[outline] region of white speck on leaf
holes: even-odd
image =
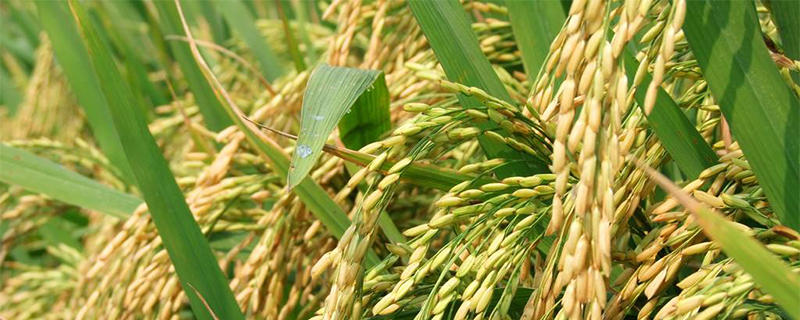
[[[299,145],[297,148],[297,155],[304,159],[313,153],[312,149],[309,146],[305,145]]]
[[[325,117],[320,115],[316,115],[312,117],[314,118],[314,120],[320,121],[324,119]]]

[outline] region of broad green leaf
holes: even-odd
[[[647,117],[649,124],[653,129],[667,151],[681,170],[691,178],[696,178],[705,169],[714,165],[719,161],[717,156],[671,97],[663,88],[659,88],[656,100],[656,106]],[[645,74],[641,83],[636,89],[635,98],[639,106],[643,108],[647,89],[652,79],[649,74]],[[628,49],[624,53],[625,68],[628,78],[633,79],[639,64]]]
[[[642,165],[653,181],[675,197],[686,209],[690,211],[704,232],[719,245],[726,254],[734,259],[755,281],[765,293],[772,295],[776,302],[794,318],[800,318],[800,310],[797,306],[798,297],[800,297],[800,275],[795,273],[782,261],[766,249],[763,245],[717,212],[707,207],[687,194],[668,179],[653,169]]]
[[[123,148],[131,164],[135,179],[148,206],[152,218],[178,276],[182,286],[188,297],[195,317],[209,320],[215,318],[206,307],[206,303],[216,316],[222,319],[245,319],[213,254],[164,159],[142,116],[137,110],[134,97],[123,80],[107,48],[101,43],[94,26],[88,18],[80,3],[76,1],[69,2],[100,82],[100,88],[105,94],[112,119],[121,140],[125,141]]]
[[[367,91],[360,95],[351,108],[351,112],[345,114],[342,118],[338,125],[339,133],[341,139],[343,143],[347,148],[357,150],[370,143],[380,140],[382,136],[388,132],[392,126],[390,112],[390,100],[388,90],[384,76],[380,74]]]
[[[563,5],[559,1],[553,0],[542,1],[538,0],[506,0],[505,4],[508,9],[509,18],[516,43],[522,55],[522,60],[526,73],[530,79],[534,79],[546,60],[552,40],[558,35],[566,18]]]
[[[83,45],[74,21],[65,2],[59,1],[35,1],[43,29],[46,30],[52,44],[55,55],[70,84],[77,99],[85,113],[95,138],[109,160],[123,174],[123,178],[129,183],[134,183],[133,173],[126,157],[116,129],[114,126],[104,94],[98,90],[100,84],[90,61],[91,57]]]
[[[767,2],[771,5],[771,12],[774,22],[778,29],[779,33],[786,56],[795,61],[800,60],[800,1],[790,0],[772,0]],[[800,83],[800,72],[792,72],[793,81]]]
[[[233,124],[223,110],[223,109],[213,93],[213,90],[205,80],[201,71],[194,59],[187,43],[175,41],[170,41],[169,44],[173,54],[181,69],[203,117],[203,119],[208,128],[214,131],[219,131]],[[158,11],[161,18],[159,22],[164,35],[173,35],[181,37],[186,36],[181,24],[175,3],[172,1],[152,1]]]
[[[379,91],[386,91],[385,80],[378,80],[383,78],[383,73],[379,71],[350,68],[333,67],[323,63],[315,69],[311,75],[304,94],[301,115],[301,128],[288,177],[287,186],[291,189],[306,177],[321,155],[321,151],[328,137],[343,117],[347,114],[362,95],[367,94],[365,99],[372,100],[371,96],[380,95]],[[344,136],[354,129],[354,125],[360,116],[353,115],[345,126]]]
[[[473,33],[466,13],[458,0],[425,1],[421,0],[410,0],[409,4],[412,12],[441,64],[447,76],[450,81],[482,89],[494,97],[513,103],[507,91],[480,48],[477,37]],[[483,135],[479,135],[478,140],[482,148],[489,158],[501,158],[509,160],[522,160],[500,168],[497,172],[500,177],[521,176],[549,171],[545,163],[523,152],[515,150],[506,145],[500,144]],[[465,108],[474,108],[480,105],[479,100],[459,94],[458,99]],[[491,129],[497,127],[495,123],[487,122],[479,125],[480,129]]]
[[[287,180],[290,167],[290,160],[281,147],[263,133],[252,123],[246,120],[244,115],[227,93],[222,85],[205,62],[193,38],[186,25],[182,23],[185,29],[192,54],[201,68],[203,75],[213,89],[213,94],[230,118],[245,135],[248,141],[264,159],[268,161],[273,171],[282,179]],[[342,236],[351,223],[347,215],[330,197],[324,189],[311,179],[303,179],[293,190],[317,219],[338,239]],[[374,251],[370,250],[367,255],[366,262],[369,267],[379,264],[380,260]]]
[[[800,197],[796,194],[800,188],[800,104],[781,77],[765,46],[753,2],[730,0],[699,0],[687,2],[687,15],[684,27],[686,37],[713,94],[731,128],[732,133],[740,145],[776,214],[784,224],[796,230],[800,230]]]
[[[80,207],[105,213],[118,218],[125,219],[144,201],[131,195],[113,189],[89,178],[69,170],[56,163],[20,149],[0,144],[0,181],[21,187],[32,192],[42,193],[54,199]]]
[[[241,0],[229,0],[227,1],[215,1],[216,9],[224,16],[227,23],[245,42],[258,62],[263,73],[266,78],[271,81],[279,77],[283,72],[281,63],[264,38],[256,27],[255,21],[250,10],[245,5]]]

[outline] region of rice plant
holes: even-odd
[[[800,6],[795,0],[393,0],[150,1],[8,0],[0,3],[0,93],[0,319],[143,319],[414,320],[677,319],[800,319]]]

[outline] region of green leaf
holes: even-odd
[[[80,250],[84,249],[79,236],[75,234],[78,228],[78,226],[62,216],[54,216],[48,220],[45,224],[38,228],[38,233],[43,239],[48,246],[56,247],[62,244]]]
[[[312,179],[302,179],[292,190],[312,213],[337,239],[341,238],[345,230],[352,224],[347,215],[331,198],[325,190]],[[230,101],[224,105],[232,118],[251,144],[255,146],[259,154],[269,162],[271,168],[281,179],[287,180],[290,169],[290,160],[281,147],[261,132],[250,122],[243,120],[243,116],[238,109],[234,109],[235,105]],[[366,262],[369,267],[377,265],[381,260],[371,249],[367,255]]]
[[[10,24],[7,19],[0,21],[0,27],[3,31],[0,37],[0,46],[2,46],[3,50],[9,53],[12,58],[16,58],[26,70],[23,71],[30,72],[34,63],[34,49],[24,38],[18,37],[15,32],[8,30],[15,26]]]
[[[718,157],[692,124],[673,99],[663,88],[659,88],[656,100],[656,106],[646,118],[667,151],[681,170],[693,179],[699,176],[702,171],[718,163]],[[644,102],[647,90],[652,78],[649,74],[645,74],[641,84],[636,88],[635,97],[638,105],[644,110]],[[626,50],[624,54],[625,69],[629,79],[633,79],[639,64],[630,51]]]
[[[793,60],[800,60],[800,18],[800,1],[788,0],[772,0],[767,2],[771,5],[771,12],[774,22],[778,29],[779,33],[786,56]],[[794,81],[800,83],[800,72],[795,71],[792,74]]]
[[[183,42],[170,41],[169,46],[182,71],[198,105],[204,121],[208,128],[214,131],[219,131],[233,124],[223,110],[219,102],[214,95],[213,90],[205,80],[201,71],[196,62],[193,58],[188,44]],[[181,24],[175,3],[172,1],[152,1],[158,11],[161,18],[159,22],[164,35],[173,35],[181,37],[186,36]]]
[[[509,18],[516,43],[522,53],[522,60],[526,73],[531,80],[535,78],[540,69],[544,64],[549,53],[550,44],[560,31],[566,18],[563,5],[559,1],[551,0],[544,1],[536,0],[506,0],[505,4],[508,9]]]
[[[777,303],[795,319],[800,318],[800,308],[797,308],[797,300],[800,295],[800,275],[793,272],[786,264],[771,253],[759,242],[719,214],[705,206],[690,196],[662,175],[653,169],[640,164],[655,182],[672,195],[686,208],[690,211],[706,235],[719,244],[724,252],[735,260],[761,287],[765,293],[772,295]]]
[[[144,201],[131,195],[120,192],[91,179],[69,170],[56,163],[23,150],[0,144],[0,181],[21,187],[32,192],[42,193],[54,199],[80,207],[105,213],[118,218],[125,219]]]
[[[290,26],[289,18],[285,11],[281,0],[274,0],[275,5],[281,20],[289,52],[294,62],[296,71],[301,72],[307,69],[304,57],[299,49],[299,45],[294,34],[294,30]],[[291,10],[291,6],[287,6],[287,9]],[[287,0],[287,4],[289,4]]]
[[[339,133],[341,139],[343,143],[347,148],[357,150],[370,143],[380,140],[382,136],[390,130],[392,126],[390,115],[390,101],[388,89],[386,84],[385,77],[381,73],[367,91],[361,94],[352,106],[349,113],[345,113],[338,125]]]
[[[213,93],[231,119],[245,135],[248,141],[264,159],[268,161],[273,171],[282,179],[288,179],[290,160],[281,147],[259,130],[253,123],[246,121],[244,115],[227,93],[222,85],[212,72],[201,55],[192,36],[189,32],[187,36],[191,52],[199,65],[210,86],[214,89]],[[317,219],[339,240],[351,223],[346,213],[333,201],[325,190],[314,181],[310,179],[303,179],[293,190]],[[373,250],[369,250],[367,255],[366,262],[369,267],[379,264],[380,260]],[[182,23],[187,32],[189,27]]]
[[[90,55],[92,64],[100,82],[100,87],[105,94],[112,119],[122,141],[125,141],[123,148],[131,164],[135,178],[150,212],[159,234],[174,266],[182,286],[188,297],[195,316],[199,319],[213,319],[211,312],[206,308],[205,303],[221,319],[245,319],[211,250],[184,198],[142,116],[137,110],[134,97],[123,80],[107,48],[103,46],[94,27],[78,1],[69,2]]]
[[[18,105],[22,102],[22,97],[21,93],[16,86],[13,81],[13,80],[8,77],[4,68],[0,68],[0,99],[2,99],[2,105],[8,108],[8,115],[13,116],[16,112]]]
[[[14,25],[18,26],[22,33],[33,47],[38,47],[39,43],[39,38],[40,26],[35,22],[36,20],[34,16],[32,16],[30,12],[24,8],[25,2],[10,2],[6,2],[6,7],[10,12],[10,19]]]
[[[202,5],[201,11],[204,18],[209,25],[210,29],[211,29],[212,37],[216,43],[222,43],[229,38],[229,31],[225,23],[224,19],[216,10],[214,5]]]
[[[241,0],[230,0],[226,1],[215,1],[216,9],[224,16],[227,23],[235,32],[239,34],[251,50],[252,53],[258,61],[261,69],[264,75],[268,80],[272,81],[279,77],[283,72],[281,63],[264,38],[256,27],[255,21],[250,11]]]
[[[134,22],[127,21],[126,17],[133,17],[132,8],[127,7],[125,2],[116,1],[114,2],[104,2],[97,6],[98,12],[103,13],[100,17],[113,42],[115,47],[121,54],[126,66],[127,75],[131,83],[135,83],[138,88],[142,91],[141,96],[150,102],[145,109],[148,115],[152,113],[150,107],[160,106],[169,103],[164,91],[157,87],[150,79],[148,75],[148,69],[146,66],[146,57],[142,57],[143,50],[132,50],[138,46],[138,41],[144,41],[139,37],[138,30],[122,27],[115,27],[115,25]]]
[[[776,214],[783,223],[796,230],[800,230],[800,198],[796,195],[800,187],[800,104],[781,77],[764,44],[753,2],[733,0],[687,1],[687,15],[684,27],[686,37],[713,94],[762,187]]]
[[[380,99],[381,94],[373,91],[384,91],[388,99],[388,93],[383,78],[383,73],[379,71],[350,68],[333,67],[323,63],[315,69],[311,75],[304,94],[301,115],[301,128],[288,177],[287,186],[291,189],[306,177],[321,155],[321,151],[328,137],[340,121],[351,109],[359,98],[366,93],[365,101],[361,104],[371,101]],[[342,134],[346,136],[353,128],[361,116],[353,114],[348,123],[343,125],[347,131]]]
[[[449,80],[455,82],[485,90],[488,94],[508,102],[513,103],[507,91],[480,48],[477,37],[473,33],[466,13],[460,3],[456,0],[427,1],[421,0],[410,0],[409,4],[412,12],[440,62]],[[531,175],[536,173],[549,172],[544,162],[523,152],[515,150],[506,145],[500,144],[483,135],[479,135],[478,140],[482,148],[489,158],[501,158],[509,160],[523,160],[514,162],[497,170],[498,175],[502,177]],[[459,102],[466,108],[474,108],[480,106],[480,102],[476,99],[462,95],[458,95]],[[478,125],[482,129],[493,129],[498,125],[488,122]]]
[[[314,48],[313,43],[309,34],[308,11],[307,5],[314,3],[303,1],[291,1],[292,9],[296,14],[296,22],[298,25],[298,32],[297,32],[302,40],[305,47],[305,52],[304,52],[308,62],[312,65],[316,64],[318,58]]]
[[[308,82],[304,95],[301,116],[301,129],[287,179],[287,187],[291,189],[300,181],[304,180],[321,155],[321,151],[328,137],[338,123],[343,141],[353,146],[377,140],[386,128],[390,127],[389,110],[389,95],[383,73],[375,70],[335,67],[323,63],[314,70]],[[405,239],[385,212],[379,222],[382,230],[394,243]]]
[[[103,93],[98,91],[100,84],[90,61],[91,57],[83,45],[74,21],[65,2],[59,1],[35,1],[42,26],[47,33],[51,41],[55,55],[69,82],[77,99],[86,115],[94,136],[103,151],[111,163],[122,172],[124,180],[129,183],[134,183],[133,174],[114,125]]]

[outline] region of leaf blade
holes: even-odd
[[[347,148],[357,150],[368,144],[379,140],[392,127],[390,111],[390,98],[384,75],[380,74],[370,86],[367,91],[359,96],[351,108],[351,112],[345,114],[338,124],[339,134],[343,143]]]
[[[251,13],[240,0],[216,1],[216,8],[223,16],[228,24],[234,30],[239,34],[251,50],[258,61],[261,69],[264,75],[269,81],[273,81],[283,73],[281,65],[277,57],[255,26],[255,21]]]
[[[684,27],[688,42],[722,111],[777,215],[785,225],[800,231],[800,198],[796,195],[800,187],[800,104],[783,81],[770,57],[762,39],[753,3],[742,1],[720,0],[687,1],[687,16]]]
[[[11,79],[7,76],[4,68],[0,68],[0,100],[2,100],[2,105],[8,109],[8,115],[13,116],[16,112],[18,106],[22,100],[22,96],[20,92]]]
[[[667,151],[681,170],[691,178],[697,178],[703,170],[714,165],[718,162],[718,158],[714,152],[680,109],[676,103],[664,89],[659,87],[656,100],[657,107],[652,110],[650,114],[646,116],[650,125]],[[649,74],[645,74],[640,85],[636,88],[635,97],[637,103],[643,110],[646,93],[652,78]],[[629,79],[633,79],[639,64],[628,49],[624,53],[624,60],[626,72]]]
[[[304,95],[301,113],[301,130],[297,140],[297,146],[292,157],[292,165],[288,174],[287,187],[291,189],[305,178],[321,155],[321,151],[328,137],[343,117],[347,114],[358,99],[382,74],[380,71],[349,68],[333,67],[323,63],[315,69],[309,78]]]
[[[177,273],[182,286],[186,292],[195,315],[201,319],[212,319],[212,315],[205,306],[206,301],[216,315],[226,319],[245,319],[205,238],[201,232],[183,196],[143,118],[136,110],[135,99],[125,84],[110,55],[80,4],[76,0],[69,3],[106,98],[112,119],[121,139],[126,142],[122,147],[131,163],[134,176],[147,204],[156,227]],[[196,288],[197,292],[192,292],[189,288]]]
[[[187,43],[174,41],[170,41],[168,45],[170,48],[187,81],[190,90],[194,95],[205,123],[212,131],[219,131],[233,124],[223,110],[213,93],[213,90],[205,80],[200,69],[193,58]],[[172,35],[182,37],[187,36],[180,25],[180,21],[175,3],[171,1],[154,1],[153,3],[158,10],[160,18],[160,25],[165,36]]]
[[[81,44],[80,36],[73,19],[69,15],[69,11],[65,2],[57,1],[35,1],[39,14],[42,26],[51,40],[54,52],[60,64],[66,75],[72,89],[86,115],[94,136],[103,151],[113,165],[121,171],[127,183],[133,183],[133,173],[124,152],[117,132],[113,124],[104,95],[96,90],[100,84],[91,64],[89,54]]]
[[[69,170],[56,163],[20,149],[0,144],[0,181],[10,184],[19,186],[33,192],[41,193],[60,201],[84,208],[102,212],[121,219],[127,218],[144,201],[134,196],[123,193],[101,184],[91,179]]]
[[[778,29],[779,33],[785,53],[790,59],[796,60],[800,60],[800,19],[797,18],[800,16],[800,2],[788,0],[774,0],[768,2],[772,7],[771,13],[772,13],[774,22]],[[792,77],[794,81],[800,83],[800,72],[793,72]]]
[[[428,1],[418,0],[410,0],[409,5],[411,10],[443,68],[450,81],[482,89],[491,95],[510,103],[514,102],[487,59],[480,49],[477,38],[470,27],[466,13],[457,0]],[[489,158],[502,158],[512,160],[520,160],[496,170],[500,177],[518,176],[544,172],[548,172],[547,165],[542,161],[522,152],[514,150],[508,146],[495,143],[488,137],[480,135],[478,140],[482,148]],[[458,94],[458,99],[465,108],[474,108],[480,105],[479,101],[474,98]],[[488,129],[497,126],[487,122],[478,126],[482,129]]]
[[[563,5],[558,1],[545,1],[531,0],[527,1],[515,0],[505,0],[514,36],[522,55],[522,60],[526,73],[530,80],[534,78],[541,67],[544,63],[549,52],[550,43],[558,34],[566,18]]]

